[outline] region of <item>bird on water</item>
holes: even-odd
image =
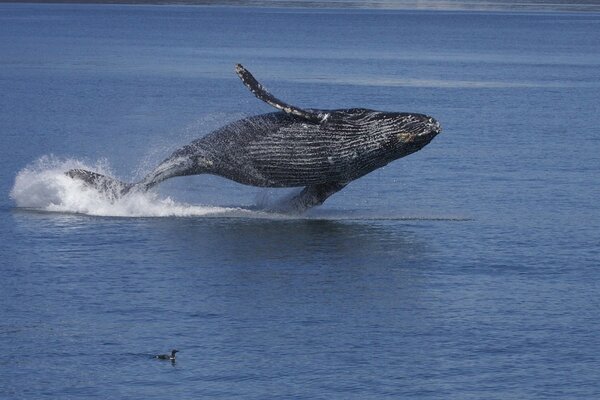
[[[175,361],[176,359],[176,353],[179,351],[175,349],[174,348],[171,352],[171,354],[163,354],[157,355],[153,358],[164,360],[168,360]]]

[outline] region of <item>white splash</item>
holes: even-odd
[[[111,200],[98,191],[79,180],[73,179],[64,174],[70,169],[81,168],[97,172],[109,176],[113,176],[106,161],[99,161],[92,166],[75,159],[64,160],[51,156],[45,156],[18,172],[10,196],[15,202],[17,207],[52,212],[74,213],[99,216],[140,217],[195,216],[227,215],[244,216],[250,216],[258,213],[240,208],[233,208],[193,205],[177,202],[168,197],[162,197],[154,192],[142,193],[137,192],[129,194],[117,200]]]
[[[52,156],[44,156],[21,170],[17,175],[10,194],[17,207],[48,212],[71,213],[95,216],[122,217],[215,217],[290,220],[295,219],[354,221],[362,220],[435,221],[469,221],[469,217],[433,215],[423,216],[377,210],[370,212],[362,210],[314,210],[302,215],[286,215],[261,210],[269,209],[286,201],[301,189],[292,190],[285,196],[281,198],[268,191],[260,191],[256,199],[256,210],[234,207],[228,207],[193,205],[178,202],[153,192],[142,193],[132,192],[116,200],[111,199],[77,179],[73,179],[65,175],[66,170],[77,168],[86,169],[109,176],[115,177],[105,159],[91,165],[75,159],[62,159]]]

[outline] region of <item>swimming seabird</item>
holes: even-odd
[[[171,354],[163,354],[157,355],[153,358],[155,358],[163,360],[168,360],[175,361],[176,357],[176,353],[179,351],[175,349],[174,348],[171,352]]]

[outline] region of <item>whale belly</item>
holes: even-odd
[[[215,158],[221,160],[218,170],[214,173],[244,184],[268,187],[297,187],[332,182],[347,182],[363,175],[380,166],[381,162],[376,165],[371,161],[381,159],[376,154],[380,148],[380,144],[367,140],[365,133],[355,129],[343,129],[336,125],[307,123],[297,118],[292,118],[274,113],[260,119],[254,118],[235,122],[211,139],[219,142],[219,149],[227,149]]]
[[[251,156],[248,163],[254,170],[274,185],[281,186],[302,186],[327,182],[352,179],[352,161],[357,155],[357,151],[350,146],[342,144],[335,138],[317,130],[292,127],[292,129],[283,129],[271,134],[263,140],[259,140],[248,145],[248,152]]]
[[[265,187],[297,187],[332,182],[348,182],[386,164],[381,156],[381,145],[366,132],[351,126],[347,127],[336,124],[320,124],[312,123],[280,113],[271,113],[236,121],[199,140],[198,144],[210,151],[213,164],[209,172],[243,184]]]

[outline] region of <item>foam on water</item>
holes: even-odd
[[[113,176],[106,161],[99,161],[92,166],[75,159],[62,160],[52,156],[45,156],[20,171],[17,175],[10,196],[15,202],[18,207],[53,212],[75,213],[98,216],[143,217],[228,215],[249,216],[260,213],[239,208],[192,205],[177,202],[168,197],[162,197],[154,192],[140,193],[131,193],[117,200],[111,200],[93,188],[89,187],[83,182],[66,176],[65,172],[70,169],[79,168],[90,170],[109,176]]]
[[[358,220],[437,221],[467,221],[471,219],[461,215],[427,215],[409,214],[405,211],[400,213],[387,210],[348,210],[316,209],[302,215],[292,214],[280,214],[266,211],[298,191],[293,191],[283,198],[272,198],[268,192],[262,192],[257,196],[255,208],[229,207],[185,204],[153,192],[131,192],[116,200],[87,185],[83,181],[69,177],[64,173],[71,169],[85,169],[109,176],[114,177],[107,160],[101,160],[93,164],[74,159],[62,159],[52,156],[44,156],[18,172],[10,196],[19,208],[48,212],[71,213],[95,216],[122,217],[215,217],[265,219],[299,219],[347,221]]]

